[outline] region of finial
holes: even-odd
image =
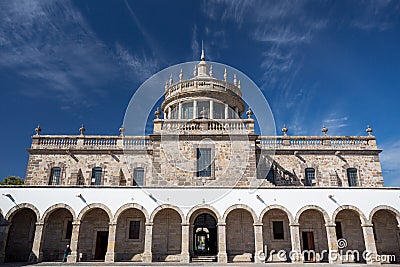
[[[370,126],[369,124],[366,130],[366,131],[368,134],[368,136],[372,136],[372,132],[373,132],[371,127]]]
[[[84,125],[82,122],[82,125],[80,129],[79,128],[80,134],[81,135],[83,136],[86,130]]]
[[[241,89],[241,83],[239,79],[238,84],[238,88]]]
[[[321,131],[323,132],[324,136],[327,136],[328,129],[329,128],[325,127],[325,125],[324,125]]]
[[[171,72],[169,80],[169,85],[171,86],[173,83],[173,77]]]
[[[124,135],[125,130],[122,124],[121,127],[119,129],[120,137],[123,137]]]
[[[228,77],[226,68],[225,67],[224,74],[224,81],[228,81],[227,80]]]
[[[235,73],[234,76],[233,82],[236,87],[237,85],[237,78]]]
[[[168,79],[165,83],[165,90],[169,89],[168,88]]]
[[[158,119],[159,119],[160,114],[161,116],[161,112],[158,106],[157,108],[154,114],[155,114],[157,120]]]
[[[248,119],[251,119],[251,117],[253,114],[252,110],[249,108],[251,107],[249,107],[246,113],[248,117]]]
[[[179,77],[180,81],[182,81],[183,76],[183,72],[181,67]]]
[[[40,123],[38,123],[37,128],[36,126],[35,131],[37,136],[41,134],[40,133],[42,130],[40,126]]]
[[[286,125],[285,123],[282,129],[283,135],[286,136],[287,136],[288,128],[287,129]]]
[[[204,105],[203,108],[200,112],[201,118],[205,119],[204,118],[206,117],[207,113],[207,110],[206,112]]]
[[[193,72],[194,77],[198,76],[197,75],[197,65],[195,65]]]
[[[203,39],[202,41],[202,48],[201,57],[201,61],[205,61],[205,56],[204,52]]]
[[[213,67],[211,64],[209,73],[210,77],[213,77]]]

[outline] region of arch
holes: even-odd
[[[64,209],[68,210],[71,214],[74,220],[76,219],[76,215],[74,210],[68,205],[63,203],[59,203],[51,206],[45,211],[41,219],[41,222],[46,222],[46,221],[51,214],[55,211],[59,209]]]
[[[398,225],[400,225],[400,212],[394,208],[390,206],[384,205],[380,205],[376,207],[370,212],[369,218],[369,222],[372,223],[373,215],[374,217],[375,213],[381,210],[384,210],[389,212],[393,214],[395,217],[397,221]]]
[[[307,205],[303,207],[296,213],[295,222],[295,223],[299,223],[299,219],[302,213],[308,210],[316,210],[322,213],[325,223],[326,224],[330,223],[331,221],[329,216],[327,212],[322,208],[316,205]]]
[[[36,217],[38,222],[41,217],[40,218],[40,213],[38,209],[33,205],[29,203],[22,203],[15,206],[8,211],[5,217],[6,220],[8,221],[12,219],[12,218],[16,213],[17,212],[25,208],[31,209],[36,215]]]
[[[365,224],[369,222],[363,212],[358,208],[354,206],[350,205],[343,205],[339,207],[334,211],[334,212],[332,216],[332,222],[335,222],[336,218],[336,217],[340,211],[347,210],[351,210],[356,212],[359,216],[361,223],[361,224]]]
[[[113,218],[111,210],[105,205],[100,203],[91,203],[84,207],[80,212],[77,218],[79,221],[83,221],[82,220],[87,213],[91,210],[97,208],[101,209],[106,212],[109,218],[110,223],[112,219]]]
[[[179,214],[182,223],[186,223],[184,214],[183,213],[177,206],[169,204],[163,204],[159,206],[150,214],[149,221],[152,222],[154,221],[154,219],[158,212],[159,212],[165,209],[171,209],[175,211]]]
[[[234,210],[238,209],[242,209],[248,211],[251,215],[253,219],[253,223],[257,223],[259,222],[258,217],[254,211],[253,209],[246,205],[242,204],[235,204],[231,206],[224,212],[224,214],[222,220],[222,222],[226,222],[226,219],[229,213]]]
[[[116,212],[112,220],[112,222],[116,224],[120,215],[125,211],[132,208],[140,211],[144,214],[146,221],[146,223],[150,221],[149,213],[147,211],[144,207],[139,204],[135,203],[127,203],[120,207]]]
[[[207,210],[211,212],[215,217],[216,215],[217,223],[223,222],[222,221],[222,219],[219,213],[213,206],[206,204],[200,204],[202,205],[197,205],[190,209],[186,217],[186,222],[191,223],[191,218],[196,216],[193,215],[197,215],[201,210]]]
[[[259,219],[259,220],[261,223],[266,213],[271,210],[277,209],[283,211],[287,216],[289,220],[289,223],[294,223],[294,219],[293,216],[289,210],[283,206],[274,204],[274,205],[267,206],[261,213]]]

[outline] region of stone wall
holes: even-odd
[[[382,210],[376,212],[373,217],[372,222],[374,226],[375,234],[375,239],[377,250],[378,255],[395,255],[397,260],[400,261],[400,233],[397,222],[395,216],[388,211]]]

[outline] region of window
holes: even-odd
[[[348,183],[350,187],[357,186],[358,186],[357,177],[357,169],[353,168],[351,168],[347,169],[347,171]]]
[[[266,178],[269,182],[274,183],[275,181],[275,174],[273,169],[271,168],[270,168],[267,174]]]
[[[173,119],[178,119],[178,111],[179,111],[177,107],[175,106],[173,107],[171,107],[171,114],[169,114],[170,117],[168,118]]]
[[[305,185],[308,186],[315,186],[315,169],[313,168],[306,168],[305,171]]]
[[[65,239],[71,239],[72,233],[72,227],[73,229],[72,221],[67,221],[65,235]]]
[[[189,103],[183,103],[182,106],[182,112],[181,110],[182,117],[180,118],[185,119],[193,119],[193,103],[191,102],[187,102]]]
[[[211,177],[211,148],[197,148],[197,177]]]
[[[283,240],[284,238],[284,232],[283,221],[273,221],[273,238],[277,240]]]
[[[198,113],[196,118],[202,118],[201,112],[203,109],[203,107],[206,112],[205,118],[209,118],[209,102],[203,101],[198,101],[197,106],[197,113]]]
[[[49,185],[59,185],[60,179],[61,168],[59,167],[53,167],[51,170],[50,180],[49,181]]]
[[[140,168],[142,167],[138,168],[135,168],[134,171],[134,178],[133,185],[136,186],[143,186],[144,184],[144,168]]]
[[[339,239],[343,238],[343,236],[341,222],[336,221],[335,224],[336,224],[335,228],[336,232],[336,236],[338,240]]]
[[[224,119],[225,117],[225,105],[220,103],[214,103],[213,110],[213,118],[216,119]]]
[[[100,167],[96,167],[92,169],[91,185],[101,185],[102,172],[102,168]]]
[[[140,221],[130,221],[129,226],[129,239],[139,239],[140,229]]]

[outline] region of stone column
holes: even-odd
[[[41,251],[43,240],[43,235],[44,223],[42,222],[36,222],[35,230],[34,239],[32,247],[32,250],[29,257],[29,262],[32,263],[40,262],[42,259],[42,251]]]
[[[72,224],[72,233],[70,243],[71,254],[67,256],[67,262],[75,262],[79,261],[78,254],[78,245],[80,226],[80,221],[74,221]]]
[[[327,223],[329,224],[325,224],[327,236],[328,246],[329,252],[328,256],[329,260],[329,263],[341,263],[341,259],[339,254],[338,251],[338,246],[337,241],[335,224],[331,223]]]
[[[178,107],[178,119],[182,119],[182,104],[183,103],[179,102]]]
[[[195,119],[199,116],[198,115],[197,100],[194,100],[193,103],[193,119]]]
[[[116,230],[117,224],[115,223],[110,223],[109,226],[108,242],[107,251],[105,257],[105,262],[114,262],[115,260],[115,248],[116,234]]]
[[[239,111],[238,107],[235,107],[235,113],[238,115],[236,115],[239,119],[240,117]]]
[[[227,263],[226,241],[226,223],[218,223],[217,228],[218,226],[218,263]]]
[[[303,260],[301,254],[300,235],[300,231],[299,226],[301,226],[297,223],[292,223],[288,226],[290,226],[290,231],[292,248],[292,252],[291,259],[293,263],[298,263],[303,262]]]
[[[213,100],[210,100],[210,110],[209,114],[210,112],[209,117],[211,119],[213,119],[213,114],[214,104]]]
[[[225,119],[228,119],[229,117],[229,108],[228,104],[225,104]]]
[[[181,226],[182,226],[182,230],[181,257],[180,262],[184,263],[188,263],[190,262],[189,245],[189,236],[190,224],[186,223],[182,223]]]
[[[255,243],[255,252],[254,259],[255,263],[261,263],[265,262],[264,258],[263,260],[258,256],[262,255],[263,247],[263,237],[262,228],[263,224],[261,223],[254,223],[253,226],[254,224]]]
[[[3,219],[5,221],[1,222],[0,229],[0,264],[5,262],[5,253],[8,234],[11,224],[9,224]]]
[[[169,106],[168,109],[167,119],[171,119],[171,106]]]
[[[361,225],[363,231],[363,235],[365,244],[365,248],[367,252],[369,252],[366,259],[367,264],[379,264],[381,263],[376,261],[377,251],[376,246],[373,229],[373,224],[367,223]]]
[[[143,262],[148,263],[152,262],[152,235],[153,223],[145,223],[145,240],[143,258]]]

